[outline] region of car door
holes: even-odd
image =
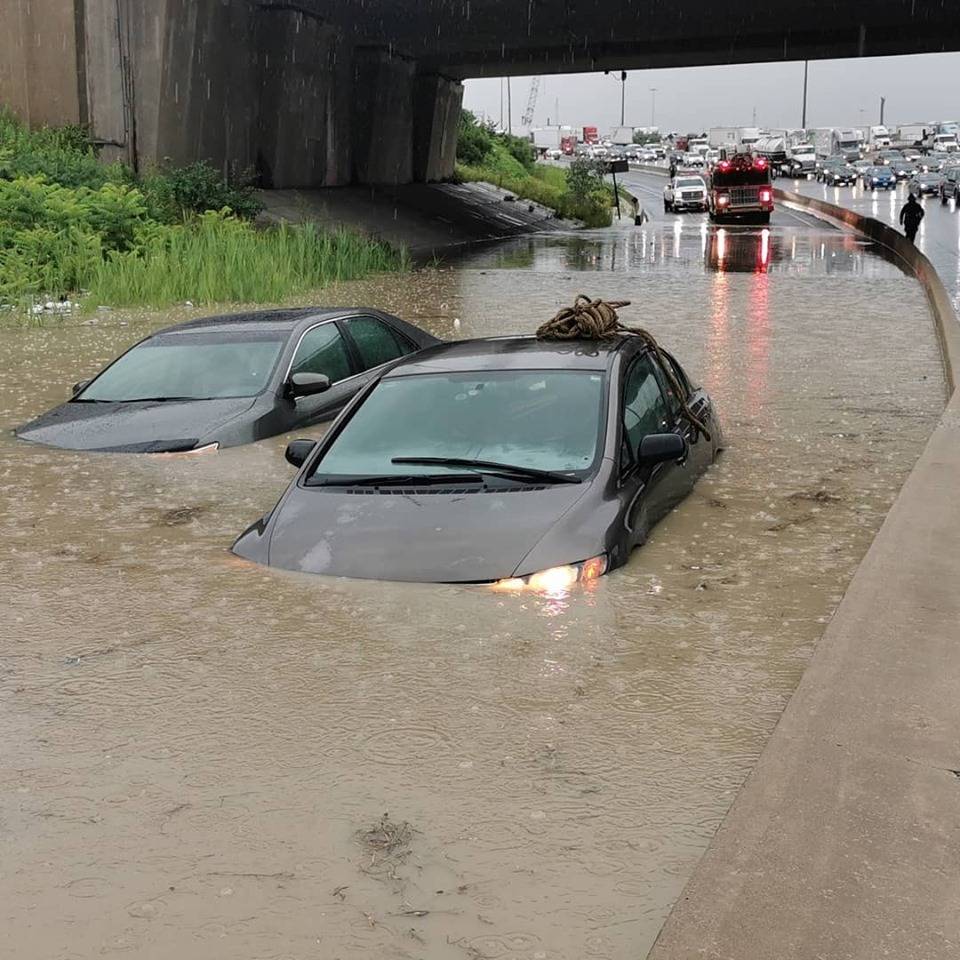
[[[709,424],[713,416],[712,401],[703,389],[693,390],[684,371],[673,357],[664,352],[664,360],[682,393],[679,397],[657,358],[650,358],[667,401],[676,430],[684,436],[688,445],[688,455],[683,464],[678,465],[676,491],[680,500],[688,494],[701,474],[710,466],[714,457],[714,437],[708,440],[701,431],[694,428],[686,418],[681,415],[682,401],[686,402],[693,413],[705,424]]]
[[[341,329],[336,321],[326,321],[308,329],[303,333],[295,350],[286,379],[296,373],[323,374],[331,380],[331,388],[323,393],[305,397],[294,398],[285,391],[280,401],[281,417],[285,422],[277,433],[333,419],[363,384],[357,376],[357,364]]]
[[[623,388],[619,399],[621,416],[621,489],[627,501],[625,508],[625,524],[629,534],[631,548],[645,541],[648,531],[678,500],[676,472],[678,468],[674,463],[663,463],[647,466],[638,463],[637,454],[641,440],[647,435],[674,431],[675,422],[660,383],[660,379],[650,354],[644,353],[630,362],[623,380]]]
[[[357,360],[360,382],[365,383],[378,374],[384,365],[416,351],[418,347],[399,331],[382,318],[366,315],[358,315],[342,321],[347,339]]]

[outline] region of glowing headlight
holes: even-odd
[[[495,590],[508,592],[527,590],[550,595],[567,593],[577,582],[595,581],[607,571],[607,559],[605,555],[600,555],[579,563],[549,568],[527,576],[504,579],[491,584]]]
[[[219,442],[213,442],[202,446],[186,450],[159,452],[151,456],[168,458],[177,457],[191,456],[204,453],[214,452],[219,449]]]

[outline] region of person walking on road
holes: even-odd
[[[916,197],[911,193],[906,203],[900,211],[899,222],[903,226],[906,237],[912,242],[914,242],[920,226],[925,214],[923,207],[918,203]]]

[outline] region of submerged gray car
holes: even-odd
[[[75,384],[71,399],[15,430],[19,438],[50,446],[91,451],[147,453],[194,452],[244,444],[334,418],[352,397],[391,362],[441,341],[390,314],[366,308],[308,308],[209,317],[164,329],[139,342],[92,379]]]
[[[233,546],[234,553],[249,560],[289,570],[348,577],[431,582],[496,583],[509,588],[562,588],[622,565],[659,519],[682,499],[715,458],[723,440],[711,398],[692,385],[677,361],[665,354],[672,378],[643,338],[626,334],[607,341],[541,341],[528,336],[445,343],[399,362],[369,384],[336,421],[321,442],[294,441],[286,457],[301,469],[273,510],[243,533]],[[691,411],[704,429],[696,428],[683,409]]]

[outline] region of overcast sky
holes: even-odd
[[[626,85],[626,124],[633,126],[650,126],[654,95],[649,90],[656,87],[656,125],[665,130],[699,131],[711,126],[741,126],[756,125],[774,127],[798,127],[801,121],[803,62],[630,71]],[[810,62],[807,126],[858,126],[878,123],[880,95],[887,97],[885,120],[888,126],[916,120],[960,119],[960,53]],[[535,127],[557,122],[557,101],[561,123],[573,126],[596,124],[603,130],[620,122],[620,74],[544,75],[534,120]],[[466,82],[464,105],[498,123],[501,116],[501,80],[483,79]],[[511,81],[514,131],[518,132],[530,90],[530,78],[515,78]]]

